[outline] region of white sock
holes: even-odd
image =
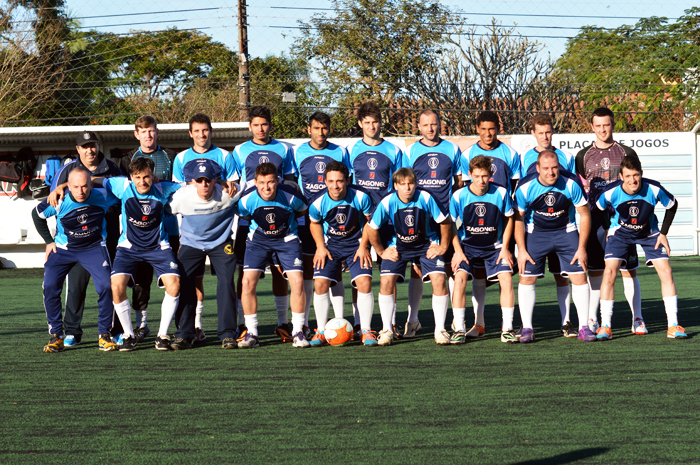
[[[313,286],[313,280],[304,280],[304,289],[306,300],[305,298],[304,319],[304,325],[309,327],[308,323],[311,304],[314,297]]]
[[[275,305],[277,310],[277,326],[288,323],[289,322],[288,317],[288,311],[289,295],[285,296],[280,296],[282,297],[274,296]]]
[[[393,304],[393,305],[391,321],[392,323],[392,328],[396,323],[396,312],[397,306],[395,300]]]
[[[588,279],[590,291],[589,310],[588,315],[588,319],[592,319],[594,322],[598,322],[598,309],[600,301],[600,290],[603,279],[603,275],[599,276],[589,276]]]
[[[571,322],[570,313],[570,300],[571,294],[569,285],[568,284],[565,286],[557,286],[557,299],[561,315],[562,327],[567,321]],[[586,322],[587,320],[588,308],[586,310]],[[586,285],[587,290],[589,285]]]
[[[472,284],[472,301],[475,318],[475,324],[485,326],[484,314],[486,293],[486,279],[473,279]]]
[[[588,323],[588,316],[590,293],[588,284],[581,285],[572,285],[572,295],[578,318],[578,329],[584,328]]]
[[[452,297],[453,295],[455,282],[454,281],[454,277],[449,277],[448,280],[448,288],[450,299],[450,304],[452,301]]]
[[[374,297],[372,292],[365,294],[358,292],[357,295],[357,306],[360,314],[359,318],[361,329],[371,330],[371,322],[374,309]]]
[[[638,277],[623,277],[623,283],[624,293],[629,304],[633,314],[632,319],[633,321],[638,318],[642,319],[641,300],[641,291]]]
[[[203,310],[203,301],[197,301],[195,319],[195,327],[201,329],[202,327],[201,318]]]
[[[159,330],[157,336],[162,336],[167,335],[170,324],[177,309],[180,295],[175,296],[171,296],[166,292],[164,296],[163,301],[161,307],[161,317]]]
[[[502,325],[502,331],[509,331],[513,330],[514,311],[514,307],[501,307],[502,311],[502,316],[503,320]]]
[[[242,300],[238,299],[237,302],[237,323],[238,325],[245,324],[245,321],[243,309]]]
[[[432,295],[432,304],[435,322],[435,332],[445,330],[445,322],[447,314],[448,307],[449,295],[440,296]]]
[[[124,337],[134,337],[133,328],[131,320],[131,309],[130,304],[128,299],[120,303],[113,303],[115,311],[122,326],[123,330]]]
[[[455,326],[455,330],[460,331],[466,331],[465,324],[464,325],[465,320],[466,308],[453,308],[453,321]]]
[[[344,314],[345,292],[345,288],[342,280],[337,282],[334,286],[330,287],[330,302],[333,308],[335,318],[343,318]]]
[[[600,303],[601,321],[601,325],[611,327],[611,323],[613,311],[614,300],[602,300],[601,298]]]
[[[314,293],[313,300],[314,308],[317,324],[317,330],[322,333],[328,320],[328,316],[331,300],[328,293],[320,295]]]
[[[674,326],[678,326],[677,309],[677,296],[671,296],[669,297],[663,297],[664,304],[668,322],[668,327]]]
[[[382,322],[382,330],[392,330],[392,315],[394,312],[395,305],[394,300],[394,294],[386,295],[379,294],[378,299],[378,303],[380,311]]]
[[[536,298],[536,285],[530,285],[518,284],[518,296],[519,306],[523,328],[533,328],[532,320]]]
[[[421,300],[423,295],[424,285],[422,278],[410,278],[408,286],[408,322],[415,323],[419,321],[418,314]]]
[[[257,313],[252,315],[244,315],[244,320],[247,331],[253,335],[258,337],[258,320]]]
[[[302,313],[296,313],[292,312],[292,334],[294,335],[298,333],[303,331],[304,321],[304,314]]]
[[[142,309],[144,310],[137,310],[135,311],[136,315],[136,321],[139,328],[143,328],[147,326],[148,310],[146,309]]]

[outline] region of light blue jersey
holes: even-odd
[[[407,147],[405,153],[408,164],[416,174],[418,187],[427,191],[433,195],[440,205],[448,206],[452,192],[454,176],[461,176],[461,151],[457,145],[442,138],[437,146],[429,147],[419,141]]]
[[[453,223],[462,225],[458,230],[458,236],[463,246],[473,249],[488,250],[493,250],[502,248],[504,224],[504,217],[511,217],[514,213],[511,200],[506,189],[495,184],[490,184],[487,192],[480,196],[472,192],[467,185],[453,194],[450,204],[450,213]]]
[[[520,158],[517,152],[511,147],[501,141],[494,150],[486,150],[481,147],[479,141],[462,153],[462,159],[461,170],[464,181],[468,179],[469,165],[470,161],[477,156],[482,155],[492,159],[492,176],[490,181],[506,188],[510,193],[511,187],[511,180],[517,180],[521,178]]]
[[[104,187],[121,200],[121,226],[122,232],[118,242],[118,246],[139,251],[150,251],[170,248],[163,222],[163,215],[165,206],[176,191],[181,188],[181,184],[163,181],[152,185],[148,193],[144,194],[137,193],[136,185],[126,177],[114,177],[103,180]]]
[[[532,233],[538,231],[555,231],[560,230],[568,232],[576,230],[575,208],[587,205],[587,201],[580,185],[573,179],[573,175],[564,175],[560,174],[554,186],[545,186],[540,183],[537,175],[530,175],[520,181],[515,192],[515,202],[519,211],[523,215],[527,232]]]
[[[362,237],[362,229],[367,221],[367,217],[372,213],[373,205],[368,194],[349,187],[345,198],[337,201],[332,199],[327,192],[316,199],[309,207],[309,214],[311,221],[322,224],[327,246],[340,248],[347,247],[357,247]]]
[[[308,202],[312,201],[318,193],[326,188],[325,181],[325,173],[326,165],[332,161],[337,161],[342,163],[347,166],[350,173],[352,170],[348,154],[345,148],[331,143],[325,148],[320,150],[315,150],[308,142],[294,148],[294,160],[296,172],[298,173],[298,182]]]
[[[248,239],[259,241],[279,240],[290,241],[298,238],[298,223],[294,213],[305,211],[308,207],[304,198],[295,187],[279,184],[277,188],[277,194],[275,198],[269,201],[263,200],[254,186],[245,190],[237,203],[236,210],[238,215],[249,220],[250,224]]]
[[[238,179],[237,166],[233,156],[227,151],[212,145],[209,150],[203,153],[199,153],[190,148],[179,153],[175,158],[173,164],[173,170],[172,177],[173,181],[183,183],[192,182],[188,179],[184,179],[184,175],[183,171],[186,164],[191,161],[203,158],[210,159],[219,164],[222,170],[221,179],[228,181],[234,181]]]
[[[180,243],[200,250],[210,250],[222,244],[231,238],[235,212],[234,203],[227,193],[224,194],[222,186],[216,185],[212,197],[206,200],[199,197],[196,186],[189,185],[175,192],[170,203],[172,214],[182,214],[182,221],[180,229]]]
[[[523,178],[530,174],[536,173],[536,163],[540,152],[533,148],[521,156],[521,178]],[[556,148],[552,150],[556,153],[559,162],[560,168],[567,171],[572,174],[576,175],[575,161],[575,157],[569,153]]]
[[[236,146],[233,153],[241,183],[254,180],[256,167],[263,163],[272,163],[277,167],[279,176],[292,175],[296,175],[296,169],[294,165],[294,154],[291,145],[272,139],[269,143],[261,145],[250,140],[240,145]]]
[[[392,179],[393,173],[402,167],[408,166],[408,162],[400,148],[393,143],[383,140],[379,145],[373,146],[368,145],[361,139],[347,147],[352,168],[353,182],[369,192],[373,203],[377,205],[393,188]]]

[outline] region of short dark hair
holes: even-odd
[[[469,171],[472,172],[476,169],[481,169],[485,170],[490,173],[492,173],[492,162],[491,158],[483,155],[479,155],[471,159],[469,163]]]
[[[620,164],[620,172],[622,172],[622,169],[625,168],[629,170],[633,170],[637,171],[641,173],[642,172],[642,168],[640,160],[636,157],[630,156],[624,156]]]
[[[556,160],[558,161],[558,157],[556,153],[554,151],[548,150],[544,150],[540,152],[539,153],[537,159],[537,165],[541,164],[540,163],[540,160],[545,157],[552,157]]]
[[[157,127],[157,123],[156,119],[152,116],[148,115],[143,115],[136,120],[135,125],[135,130],[143,129],[144,128]]]
[[[210,130],[212,129],[212,126],[210,118],[206,115],[202,113],[198,113],[194,115],[189,119],[189,130],[192,131],[192,127],[193,123],[207,124]]]
[[[416,174],[412,168],[406,167],[402,167],[395,172],[392,176],[392,184],[398,184],[403,180],[407,179],[411,181],[416,185],[417,179]]]
[[[376,103],[372,101],[368,101],[361,104],[358,110],[358,121],[362,121],[365,117],[369,116],[374,117],[377,121],[381,122],[382,118],[380,109]]]
[[[311,126],[311,123],[314,121],[318,122],[319,124],[323,124],[328,126],[329,129],[331,126],[331,119],[329,115],[325,113],[320,111],[315,111],[309,118],[309,126]]]
[[[143,157],[139,157],[132,160],[128,168],[130,173],[139,173],[144,172],[148,170],[153,174],[155,167],[154,161],[149,158]]]
[[[607,116],[610,117],[612,123],[614,123],[614,113],[609,108],[605,107],[600,107],[598,108],[592,112],[590,119],[590,123],[592,124],[593,122],[593,118],[596,117],[603,117]]]
[[[439,123],[441,121],[440,116],[438,112],[432,109],[425,109],[420,112],[418,119],[420,122],[420,118],[425,115],[425,116],[430,115],[434,115],[438,118],[437,119]]]
[[[493,122],[496,126],[497,130],[500,130],[500,121],[497,113],[493,111],[487,110],[488,111],[483,111],[477,116],[476,123],[477,128],[483,122]]]
[[[549,115],[545,114],[538,114],[532,119],[531,124],[530,130],[533,131],[535,130],[535,126],[543,126],[548,125],[551,127],[553,127],[552,119]]]
[[[268,163],[263,163],[257,166],[255,170],[255,179],[259,176],[264,176],[273,175],[278,176],[278,171],[276,166],[272,163],[266,162]]]
[[[340,172],[344,175],[346,182],[349,178],[349,171],[346,165],[341,162],[337,161],[330,161],[326,166],[324,173],[325,176],[331,171],[336,171]]]
[[[271,125],[271,113],[268,107],[259,105],[252,107],[249,113],[249,122],[252,122],[254,118],[258,117],[263,118]]]

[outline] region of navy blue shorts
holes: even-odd
[[[474,278],[474,268],[486,269],[487,281],[497,282],[499,273],[508,273],[513,274],[513,269],[509,266],[505,260],[498,260],[501,249],[488,250],[488,251],[472,249],[462,248],[469,261],[469,264],[462,262],[457,272],[466,272],[470,277]]]
[[[155,271],[158,279],[157,285],[161,288],[165,287],[162,281],[162,276],[171,275],[180,276],[179,265],[172,248],[162,249],[158,249],[151,251],[137,251],[123,247],[118,247],[114,261],[111,276],[122,275],[126,275],[130,277],[128,287],[134,287],[134,278],[138,264],[144,262],[150,264]]]
[[[428,246],[418,251],[412,252],[399,252],[399,260],[393,261],[384,259],[381,263],[381,276],[388,275],[398,275],[398,282],[404,282],[405,278],[406,268],[408,264],[413,264],[420,266],[423,282],[430,282],[429,274],[438,273],[445,274],[445,260],[443,254],[430,260],[426,256]]]
[[[272,263],[282,269],[282,274],[286,279],[286,273],[291,272],[303,272],[303,262],[301,244],[298,238],[293,238],[288,241],[281,239],[259,240],[246,239],[246,254],[244,260],[243,271],[259,271],[263,273],[268,263]]]
[[[365,276],[372,277],[372,267],[368,268],[362,268],[359,260],[353,261],[354,256],[357,251],[357,248],[338,249],[328,248],[333,260],[326,259],[325,265],[323,269],[319,270],[314,269],[314,279],[322,278],[331,281],[334,285],[338,282],[338,278],[344,262],[347,266],[351,275],[351,285],[356,288],[355,281],[358,277]]]
[[[555,252],[558,257],[561,271],[561,276],[566,277],[572,274],[580,274],[585,272],[579,263],[569,264],[578,250],[579,240],[579,236],[578,231],[567,232],[560,230],[550,232],[538,231],[534,234],[528,234],[526,238],[526,243],[527,251],[536,264],[534,266],[528,261],[525,266],[525,270],[520,270],[521,276],[529,276],[540,277],[544,276],[545,264],[545,260],[551,252]]]
[[[640,245],[644,251],[646,264],[647,267],[653,267],[652,260],[669,259],[668,253],[664,246],[659,246],[659,248],[655,249],[656,242],[658,238],[658,234],[644,238],[638,239],[625,238],[618,235],[609,236],[607,241],[605,253],[605,260],[620,260],[624,266],[631,249],[635,249],[636,256],[636,245]]]
[[[601,215],[608,215],[604,212],[592,213],[591,216],[591,229],[586,248],[588,256],[588,271],[603,271],[605,267],[606,241],[607,231],[603,227]],[[636,248],[632,247],[629,252],[629,254],[620,269],[626,271],[634,270],[639,267],[639,259]]]
[[[301,242],[302,248],[302,254],[305,256],[314,256],[316,252],[317,247],[312,235],[307,227],[299,227],[298,232],[298,236]]]

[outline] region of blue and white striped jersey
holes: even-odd
[[[588,204],[580,184],[573,179],[573,175],[568,175],[561,171],[557,182],[552,186],[545,186],[539,182],[537,174],[527,176],[518,183],[515,193],[515,202],[519,211],[523,215],[527,232],[531,233],[541,230],[551,231],[562,230],[569,232],[576,230],[575,208]]]
[[[452,196],[450,204],[450,213],[453,223],[458,224],[460,220],[462,224],[457,232],[461,243],[466,247],[477,249],[488,250],[500,249],[502,246],[504,226],[504,217],[511,217],[514,213],[512,203],[506,188],[494,184],[490,184],[487,192],[480,196],[472,192],[468,185],[455,192]]]
[[[454,177],[461,175],[461,151],[457,145],[447,140],[441,140],[439,144],[433,147],[429,147],[419,141],[407,147],[405,154],[409,165],[416,174],[418,187],[427,191],[433,195],[440,205],[448,206],[452,192]]]

